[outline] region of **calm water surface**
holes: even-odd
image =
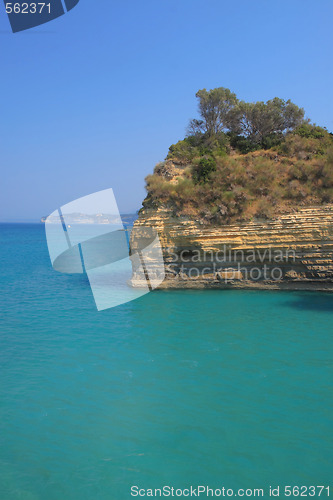
[[[233,488],[266,488],[270,485],[329,485],[332,479],[333,418],[332,371],[333,295],[315,293],[235,291],[157,291],[125,305],[97,313],[86,277],[59,275],[50,266],[42,225],[0,225],[0,344],[0,436],[0,500],[57,500],[130,499],[130,485],[138,485],[144,488],[171,485],[181,488],[199,484]]]

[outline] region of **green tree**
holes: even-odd
[[[261,101],[253,103],[249,103],[242,101],[231,111],[229,119],[230,130],[234,133],[241,135],[248,138],[255,143],[261,143],[265,138],[274,134],[283,134],[296,128],[304,122],[304,109],[300,108],[289,100],[285,101],[279,98],[275,98],[265,103]]]
[[[231,117],[231,112],[237,104],[238,100],[236,94],[231,92],[229,89],[221,87],[207,91],[206,89],[199,90],[196,94],[198,101],[199,113],[201,118],[200,120],[196,119],[191,120],[188,129],[189,135],[194,135],[200,133],[206,134],[209,138],[225,130],[229,129],[229,117]]]

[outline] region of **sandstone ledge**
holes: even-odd
[[[265,289],[288,290],[312,290],[333,291],[333,204],[329,205],[301,208],[290,213],[281,215],[269,221],[254,221],[247,223],[222,226],[206,226],[197,221],[186,218],[175,218],[165,209],[146,209],[135,223],[135,228],[153,227],[158,231],[163,251],[166,273],[165,279],[158,288],[216,289]],[[140,286],[140,280],[133,276],[132,286]]]

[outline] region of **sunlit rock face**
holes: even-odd
[[[267,221],[254,220],[248,223],[217,226],[206,226],[200,222],[189,218],[175,217],[166,209],[161,208],[156,210],[151,208],[143,210],[135,224],[135,228],[153,227],[157,229],[162,246],[166,276],[159,288],[259,288],[312,290],[316,289],[333,291],[333,205],[324,205],[297,209],[290,213],[281,215]],[[132,286],[140,286],[140,277],[136,276]]]

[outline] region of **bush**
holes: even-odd
[[[256,205],[255,216],[262,219],[267,219],[271,218],[272,214],[272,205],[267,199],[263,198],[258,201]]]
[[[296,179],[303,182],[306,182],[314,176],[314,169],[313,165],[308,163],[304,161],[299,161],[290,167],[289,174],[290,179]]]
[[[273,133],[268,135],[264,136],[261,142],[254,142],[249,138],[239,135],[230,134],[230,145],[242,154],[247,154],[247,153],[262,149],[270,149],[279,145],[283,142],[284,138],[283,133]]]
[[[185,178],[181,180],[175,185],[175,189],[178,198],[185,201],[186,200],[190,200],[194,195],[195,197],[195,187],[192,180],[190,179]]]
[[[295,157],[301,160],[307,160],[311,158],[316,155],[323,155],[326,151],[330,144],[330,140],[329,135],[323,138],[317,139],[310,137],[306,137],[296,134],[289,134],[285,139],[285,141],[278,147],[278,151],[282,154],[291,157]]]
[[[216,161],[211,157],[205,158],[204,156],[199,162],[197,166],[193,171],[193,178],[195,182],[199,183],[204,183],[208,181],[212,172],[216,171]]]
[[[309,123],[305,123],[295,129],[294,134],[295,135],[297,135],[301,137],[308,138],[320,139],[325,137],[330,134],[323,128]]]
[[[230,133],[229,135],[230,137],[230,146],[238,151],[242,154],[246,154],[255,150],[260,149],[260,145],[255,143],[250,139],[243,136]]]
[[[163,201],[169,197],[175,187],[167,181],[161,176],[154,174],[156,175],[148,175],[145,180],[146,180],[146,189],[149,194],[151,200],[159,201]]]
[[[282,141],[283,143],[284,137],[282,133],[274,133],[263,137],[261,144],[262,148],[265,149],[270,149],[280,145]]]
[[[166,159],[172,159],[179,160],[185,163],[189,163],[192,159],[200,154],[198,147],[197,141],[195,137],[188,137],[183,140],[179,141],[175,144],[171,145]]]

